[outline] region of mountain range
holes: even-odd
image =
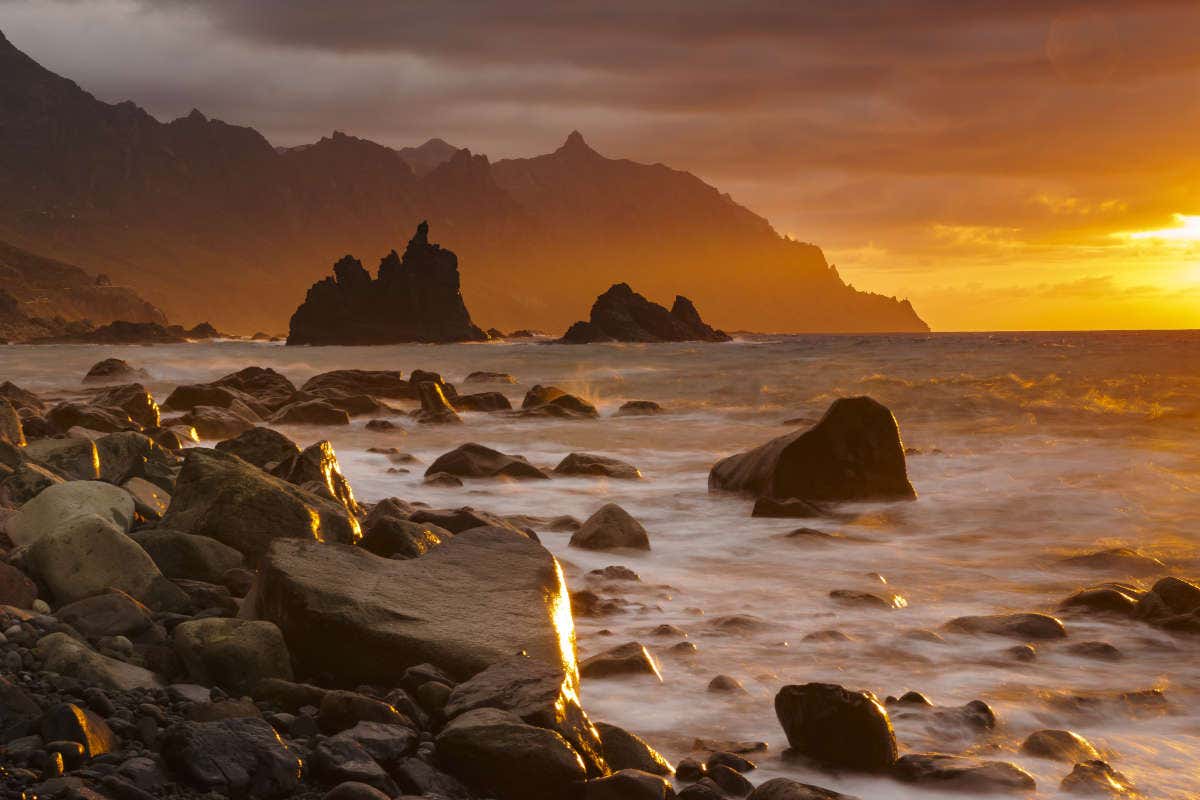
[[[426,218],[459,257],[464,297],[473,317],[485,327],[565,330],[607,286],[627,280],[651,297],[690,296],[721,329],[779,332],[928,331],[909,302],[857,290],[845,283],[817,246],[781,237],[768,222],[692,174],[665,166],[604,157],[574,132],[550,155],[494,161],[438,139],[399,150],[338,132],[309,145],[278,149],[256,130],[208,118],[198,111],[163,124],[131,101],[107,104],[18,51],[0,32],[0,240],[49,258],[70,262],[134,288],[177,323],[210,320],[225,331],[281,330],[311,284],[347,253],[373,260],[405,242],[417,223]]]

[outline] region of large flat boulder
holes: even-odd
[[[253,561],[262,557],[273,540],[281,537],[347,544],[358,541],[360,534],[358,522],[343,506],[266,473],[232,454],[205,448],[193,448],[187,452],[171,503],[160,527],[211,537],[241,552]]]
[[[68,603],[105,592],[109,589],[118,589],[144,602],[149,602],[154,589],[162,579],[161,573],[149,555],[128,535],[114,527],[109,520],[93,515],[72,518],[61,525],[52,533],[40,537],[30,547],[25,561],[30,573],[48,587],[56,603]]]
[[[558,669],[569,686],[578,686],[573,622],[562,572],[552,555],[539,544],[507,530],[490,528],[463,532],[418,558],[406,560],[385,559],[355,547],[321,545],[313,541],[276,539],[263,559],[258,582],[242,613],[277,623],[302,675],[327,673],[344,684],[396,685],[406,668],[430,662],[458,679],[467,679],[495,663],[521,652]]]
[[[46,671],[74,678],[88,685],[110,690],[127,691],[135,689],[161,688],[162,682],[149,670],[102,655],[65,633],[58,632],[47,635],[38,641],[35,648],[35,654]]]
[[[776,438],[750,451],[727,457],[716,464],[710,472],[709,485],[711,491],[730,491],[783,500],[850,501],[913,499],[916,495],[907,475],[904,451],[896,421],[889,409],[871,398],[863,396],[837,399],[813,428]]]
[[[129,530],[134,518],[134,501],[130,494],[119,487],[97,481],[72,481],[48,486],[6,521],[6,533],[18,547],[31,544],[42,537],[56,532],[72,519],[88,516],[98,516],[122,532]]]

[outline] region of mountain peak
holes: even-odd
[[[596,153],[586,142],[582,134],[577,130],[573,130],[568,136],[563,145],[555,152],[562,153]]]

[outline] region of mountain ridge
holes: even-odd
[[[310,284],[345,252],[384,252],[426,218],[462,259],[463,296],[488,327],[565,329],[579,304],[614,283],[631,280],[650,295],[694,297],[721,328],[809,331],[895,331],[928,329],[908,303],[849,288],[816,247],[785,240],[763,219],[689,172],[599,155],[576,130],[552,153],[525,159],[491,160],[438,139],[399,150],[337,131],[309,145],[277,149],[258,131],[193,112],[164,124],[130,101],[110,105],[43,67],[4,39],[0,43],[0,179],[0,238],[32,251],[115,276],[179,321],[211,319],[224,330],[280,329]]]

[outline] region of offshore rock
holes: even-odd
[[[560,341],[573,344],[616,341],[632,342],[731,341],[728,335],[704,323],[692,302],[685,297],[677,296],[670,311],[633,291],[627,283],[617,283],[599,296],[592,307],[589,321],[574,323]]]
[[[292,345],[362,345],[419,342],[487,341],[487,334],[473,324],[461,296],[457,257],[454,253],[428,241],[428,224],[422,221],[401,258],[394,250],[381,261],[377,277],[373,278],[356,258],[346,256],[334,265],[334,277],[323,279],[310,288],[305,300],[292,316],[287,344]]]

